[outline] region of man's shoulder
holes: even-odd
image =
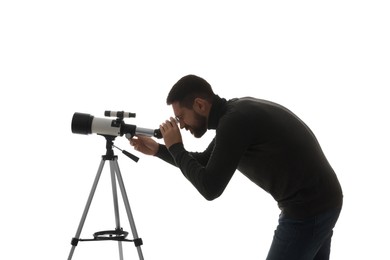
[[[232,125],[236,127],[248,124],[252,119],[255,107],[254,106],[256,102],[257,102],[255,98],[249,97],[244,97],[240,98],[236,98],[228,100],[226,107],[225,114],[221,117],[220,122],[224,127]]]

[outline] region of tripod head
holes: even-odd
[[[114,141],[116,137],[117,136],[102,135],[105,137],[106,141],[106,154],[102,156],[104,160],[115,160],[113,159],[117,156],[114,154],[113,147],[114,147],[121,151],[124,154],[131,159],[136,162],[138,162],[139,158],[136,156],[126,151],[121,149],[114,145]]]

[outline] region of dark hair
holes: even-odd
[[[175,102],[178,101],[180,105],[188,108],[192,108],[193,103],[195,99],[199,97],[207,100],[210,102],[212,102],[214,95],[213,91],[210,84],[202,78],[194,75],[188,75],[183,77],[173,86],[168,95],[166,101],[167,105],[170,105]]]

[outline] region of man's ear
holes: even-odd
[[[210,106],[209,102],[205,99],[199,98],[195,98],[194,101],[193,106],[193,110],[198,113],[203,115],[207,115],[209,110]]]

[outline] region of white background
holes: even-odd
[[[389,195],[388,182],[389,112],[390,32],[390,10],[387,1],[158,1],[1,1],[0,6],[0,67],[1,105],[0,243],[2,259],[66,259],[101,158],[105,151],[105,140],[97,135],[76,135],[71,133],[70,126],[73,112],[81,112],[103,117],[104,110],[122,110],[137,113],[137,117],[125,121],[140,127],[155,128],[173,113],[165,103],[165,98],[172,85],[182,76],[191,73],[204,77],[211,83],[216,93],[225,98],[253,96],[278,102],[292,110],[308,124],[317,136],[343,187],[345,196],[344,208],[335,232],[331,259],[389,259]],[[221,197],[213,202],[204,200],[177,169],[156,158],[148,157],[134,152],[124,137],[118,137],[115,144],[141,157],[137,164],[118,152],[119,161],[139,235],[144,241],[142,248],[146,259],[265,259],[277,224],[278,209],[271,197],[237,172]],[[108,168],[106,164],[81,236],[88,239],[94,232],[115,227]],[[119,259],[116,242],[84,242],[77,247],[73,259]],[[182,133],[187,150],[203,150],[214,133],[209,132],[203,139],[195,139],[187,133]],[[125,243],[125,259],[138,259],[135,246]],[[131,231],[123,214],[120,219],[125,230]]]

